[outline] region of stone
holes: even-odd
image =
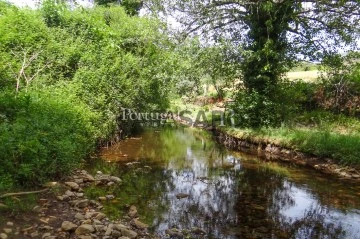
[[[47,238],[51,237],[51,233],[44,233],[42,237],[44,239],[49,239]]]
[[[114,225],[113,224],[109,224],[106,230],[105,235],[106,236],[110,236],[112,233]]]
[[[124,228],[122,228],[121,231],[122,235],[126,237],[130,237],[128,238],[132,239],[137,237],[137,233],[135,231]]]
[[[6,239],[9,237],[4,233],[0,233],[0,239]]]
[[[14,224],[13,222],[7,222],[6,225],[11,227],[15,225]]]
[[[67,190],[65,193],[66,196],[70,197],[74,197],[75,195],[75,193],[70,191],[71,190]]]
[[[76,213],[75,216],[76,219],[80,220],[84,220],[85,218],[85,216],[84,215],[80,213]]]
[[[107,187],[108,185],[109,187],[115,185],[115,183],[114,182],[111,182],[107,183]]]
[[[57,198],[56,196],[57,200],[62,201],[64,201],[64,197],[62,196],[57,196]]]
[[[78,237],[80,238],[78,239],[92,239],[92,236],[90,235],[83,235]]]
[[[8,228],[4,228],[3,231],[7,234],[8,234],[12,233],[12,229]]]
[[[200,234],[205,235],[206,233],[203,229],[199,228],[194,228],[190,231],[195,234]]]
[[[93,219],[93,224],[100,225],[102,225],[102,222],[96,219]]]
[[[114,195],[106,195],[106,199],[108,200],[112,200],[116,198],[115,197]]]
[[[116,230],[113,230],[111,236],[115,238],[117,238],[122,236],[122,233]]]
[[[127,229],[128,228],[124,225],[119,223],[117,224],[113,224],[112,227],[114,229],[120,231],[123,229]]]
[[[88,199],[84,199],[84,200],[77,201],[75,204],[75,206],[79,208],[83,208],[88,207],[89,203],[89,200]]]
[[[169,229],[164,232],[170,236],[170,237],[179,238],[183,238],[184,236],[178,229],[174,228],[173,229]]]
[[[137,208],[133,205],[132,205],[129,210],[128,215],[130,218],[134,218],[138,216]]]
[[[94,182],[95,180],[95,178],[91,175],[86,173],[86,174],[83,175],[83,178],[84,182]]]
[[[30,234],[31,239],[32,238],[33,238],[39,237],[39,232],[36,231]]]
[[[74,231],[77,227],[77,225],[73,223],[68,221],[64,221],[61,226],[61,229],[64,231]]]
[[[95,228],[97,232],[102,232],[106,231],[106,229],[104,225],[94,225]]]
[[[95,218],[96,219],[101,221],[102,220],[107,216],[103,213],[98,213]]]
[[[78,184],[81,184],[85,181],[82,179],[75,179],[74,182]]]
[[[131,225],[138,229],[143,230],[149,227],[148,225],[142,222],[137,219],[133,219],[131,222]]]
[[[80,197],[84,197],[84,193],[76,193],[76,196],[82,198]]]
[[[74,182],[65,182],[65,185],[69,187],[73,190],[78,191],[80,188],[78,184]]]
[[[177,199],[181,199],[186,198],[190,196],[189,194],[181,193],[177,194],[176,197]]]
[[[90,219],[86,219],[88,220],[85,220],[81,223],[83,224],[87,224],[91,225],[92,224],[92,220]]]
[[[92,225],[86,224],[84,224],[80,226],[75,230],[75,234],[79,236],[82,235],[90,234],[91,233],[95,231],[94,227]]]
[[[98,213],[95,212],[87,212],[85,215],[85,219],[89,219],[93,217]]]
[[[119,237],[118,239],[131,239],[129,237],[121,236],[123,237]]]
[[[111,176],[110,177],[110,181],[117,183],[123,182],[122,181],[119,177]]]

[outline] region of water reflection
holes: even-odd
[[[116,167],[115,173],[123,177],[124,183],[115,193],[121,202],[111,206],[125,211],[127,205],[135,204],[139,209],[141,219],[152,225],[152,230],[165,239],[165,230],[171,228],[190,231],[197,227],[206,232],[206,236],[193,233],[190,238],[223,238],[227,239],[238,238],[360,238],[360,201],[358,197],[360,190],[358,186],[335,180],[327,179],[312,171],[274,164],[267,164],[255,158],[228,151],[218,146],[207,136],[189,129],[169,130],[159,131],[147,131],[136,138],[126,140],[111,148],[102,150],[102,157],[117,164],[109,163],[108,167]],[[128,164],[134,161],[140,162],[137,164]]]

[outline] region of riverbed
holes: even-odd
[[[103,148],[100,153],[101,160],[97,160],[91,167],[93,171],[99,170],[112,173],[123,180],[122,185],[112,190],[117,199],[105,205],[105,211],[111,217],[126,218],[129,206],[133,205],[138,208],[140,220],[148,224],[150,232],[166,239],[166,231],[175,228],[189,238],[222,238],[226,239],[245,238],[360,238],[360,185],[330,177],[313,170],[289,164],[281,164],[273,162],[266,162],[259,158],[241,153],[231,151],[216,143],[209,133],[189,128],[157,128],[145,130],[140,134],[107,148]]]

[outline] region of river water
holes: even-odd
[[[360,186],[338,179],[333,179],[309,169],[302,168],[289,164],[283,165],[272,162],[266,162],[256,157],[228,150],[216,143],[208,133],[187,128],[146,130],[136,137],[127,139],[112,147],[102,149],[101,154],[102,161],[98,161],[92,170],[101,170],[118,176],[123,179],[122,185],[111,190],[117,199],[105,205],[105,211],[113,217],[125,217],[129,205],[135,205],[138,209],[141,221],[150,225],[149,230],[162,238],[166,238],[165,230],[175,228],[189,233],[187,238],[217,238],[221,239],[246,238],[360,238]],[[97,197],[101,194],[95,190],[89,194]],[[206,231],[205,235],[198,234]]]

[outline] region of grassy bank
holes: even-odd
[[[316,110],[298,114],[289,122],[285,123],[280,127],[247,128],[231,127],[227,121],[227,127],[218,127],[218,129],[234,137],[255,143],[263,143],[272,144],[321,157],[331,158],[344,165],[355,165],[360,166],[360,120],[356,118],[340,114],[336,114],[322,110]],[[172,110],[175,111],[187,110],[192,113],[191,115],[194,122],[199,111],[204,111],[208,125],[212,123],[211,110],[224,110],[213,104],[201,105],[194,103],[180,103],[180,100],[174,100],[172,103]]]
[[[360,133],[343,134],[324,129],[305,128],[296,128],[282,127],[280,128],[266,128],[257,130],[253,129],[224,128],[224,131],[228,134],[232,136],[252,142],[262,143],[264,142],[288,148],[306,153],[312,154],[319,157],[328,157],[337,161],[338,163],[346,165],[360,165]]]

